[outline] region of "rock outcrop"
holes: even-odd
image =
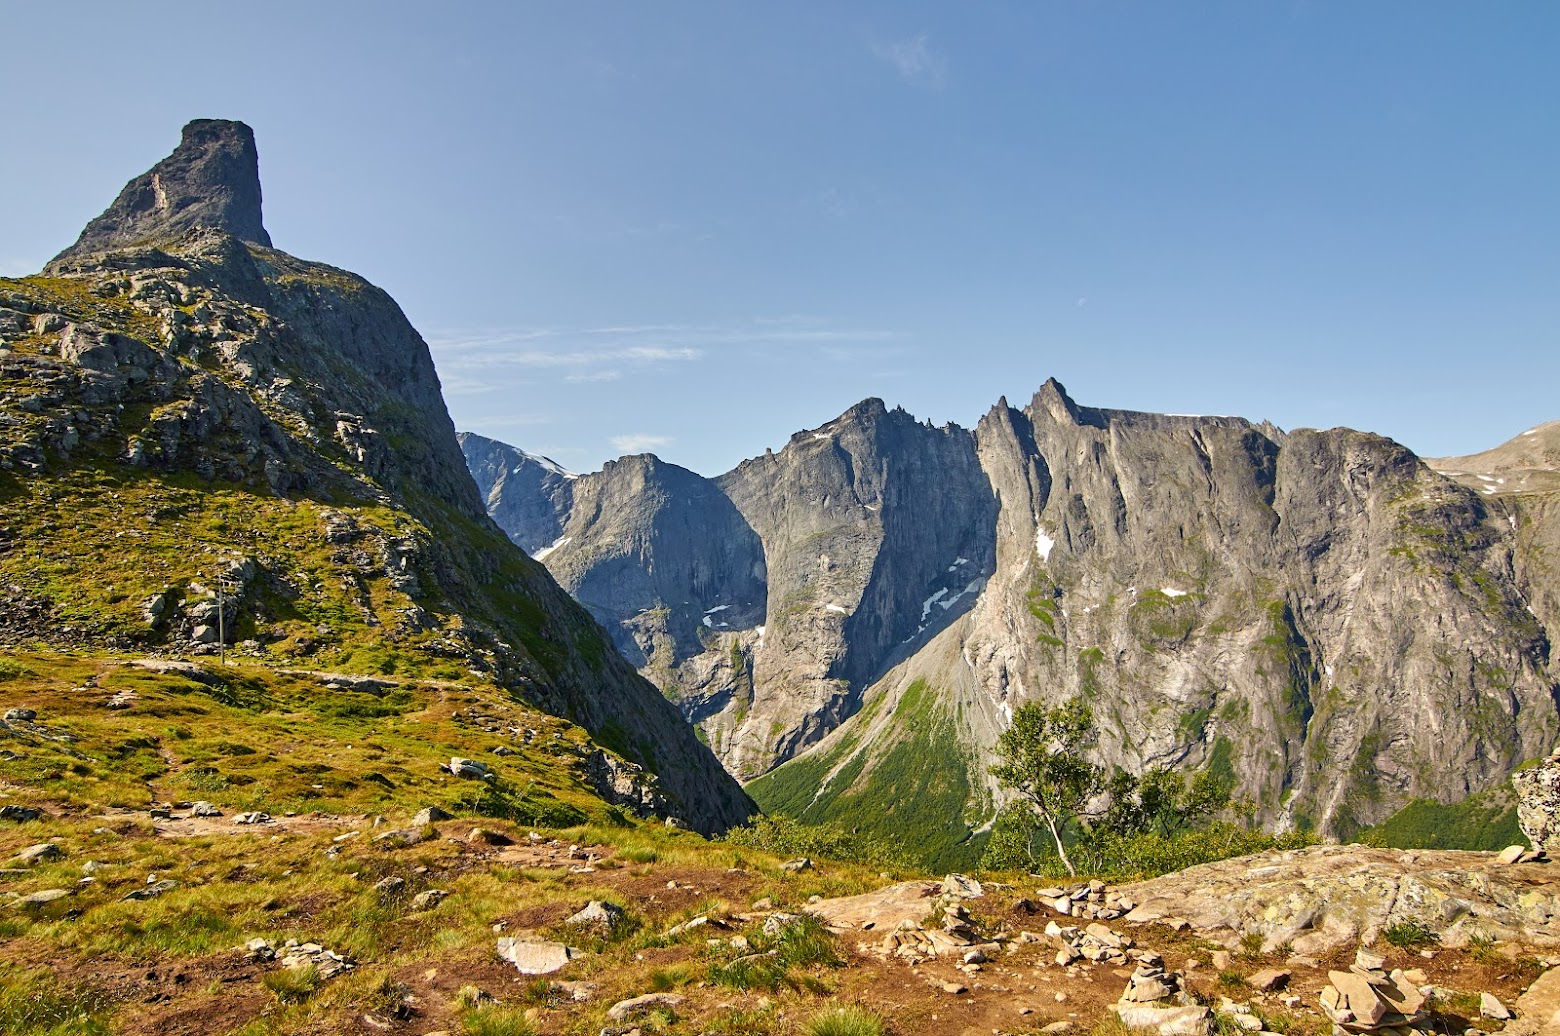
[[[1171,416],[1082,407],[1052,380],[1022,409],[1001,402],[972,430],[930,427],[873,399],[714,480],[631,457],[574,482],[575,503],[545,563],[614,634],[615,641],[704,731],[711,746],[765,806],[903,835],[894,802],[959,785],[940,813],[965,819],[930,837],[949,846],[968,838],[1001,802],[985,771],[991,746],[1018,704],[1084,695],[1094,704],[1100,762],[1136,771],[1159,765],[1212,769],[1259,806],[1266,825],[1347,836],[1417,798],[1449,803],[1500,784],[1520,762],[1548,754],[1560,733],[1547,597],[1540,519],[1512,518],[1503,498],[1443,476],[1395,441],[1347,429],[1285,431],[1235,418]],[[928,785],[890,779],[896,750],[938,772]],[[631,589],[633,606],[611,606]]]
[[[381,676],[391,672],[490,682],[587,728],[611,753],[659,778],[635,803],[713,832],[747,817],[752,805],[670,704],[614,652],[602,629],[492,523],[464,462],[427,347],[391,297],[359,276],[275,250],[263,228],[253,134],[241,124],[201,120],[187,126],[179,149],[126,190],[41,277],[0,280],[0,489],[10,502],[0,523],[0,640],[201,654],[235,649],[262,663]]]
[[[1512,774],[1511,782],[1518,796],[1517,812],[1519,825],[1535,850],[1560,853],[1560,749],[1536,766]]]
[[[263,225],[257,146],[250,126],[238,121],[199,119],[185,125],[178,149],[150,170],[130,181],[106,211],[89,223],[75,244],[54,260],[102,252],[147,241],[174,240],[199,227],[226,233],[243,242],[269,247],[273,244]]]

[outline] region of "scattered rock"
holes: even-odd
[[[944,877],[942,884],[942,891],[944,895],[962,899],[979,898],[983,897],[984,893],[982,885],[974,879],[961,874],[953,873]]]
[[[468,835],[468,841],[494,846],[505,846],[514,844],[514,839],[507,835],[490,829],[480,828],[473,828]]]
[[[19,908],[28,908],[44,906],[72,894],[69,890],[55,888],[47,889],[24,895],[13,901],[12,906]]]
[[[564,923],[571,926],[596,928],[603,932],[610,931],[627,917],[625,909],[609,902],[592,900],[581,910],[567,919]]]
[[[255,962],[268,963],[276,959],[276,948],[271,942],[263,938],[250,939],[243,947],[247,960]]]
[[[1512,1012],[1493,994],[1485,992],[1480,995],[1480,1016],[1500,1021],[1507,1021],[1513,1018]]]
[[[233,823],[237,825],[254,825],[272,823],[272,817],[267,813],[259,811],[239,813],[233,819]]]
[[[191,808],[191,816],[203,818],[212,818],[224,816],[222,812],[209,802],[203,800],[195,802]]]
[[[486,780],[493,776],[490,768],[482,762],[461,757],[452,757],[448,765],[448,769],[454,776],[466,779]]]
[[[584,955],[581,951],[557,942],[505,937],[497,940],[497,952],[500,957],[514,965],[521,974],[534,975],[550,974],[562,969],[571,961]]]
[[[1260,992],[1271,993],[1283,988],[1291,978],[1291,972],[1285,970],[1263,969],[1250,976],[1247,981],[1250,986]]]
[[[392,848],[410,847],[432,839],[436,836],[434,830],[431,826],[423,826],[385,831],[373,836],[372,841],[377,844],[384,844]]]
[[[406,886],[406,880],[398,876],[388,876],[373,885],[371,889],[377,893],[381,899],[389,899],[399,894]]]
[[[429,806],[418,812],[413,818],[411,824],[416,827],[428,826],[436,822],[453,819],[453,815],[436,806]]]
[[[1505,865],[1509,865],[1517,863],[1527,852],[1527,847],[1520,845],[1510,845],[1499,853],[1496,858],[1496,862]]]
[[[159,897],[177,888],[179,883],[171,879],[163,879],[154,881],[143,887],[131,891],[122,898],[126,901],[136,901],[147,900]]]
[[[33,845],[23,850],[15,856],[12,862],[15,866],[29,867],[61,858],[64,854],[58,845],[46,842]]]
[[[36,721],[37,712],[33,709],[17,707],[9,709],[5,712],[3,718],[6,723],[20,722],[27,723]]]
[[[280,958],[280,967],[291,969],[314,968],[320,980],[326,980],[356,967],[356,962],[316,943],[300,943],[289,939],[277,953]]]
[[[782,870],[789,873],[799,873],[813,869],[812,861],[808,858],[803,857],[794,859],[787,861],[780,866]]]
[[[620,1022],[661,1009],[674,1010],[684,1002],[685,998],[679,994],[662,992],[646,994],[617,1002],[607,1011],[607,1018],[612,1021]]]
[[[417,911],[435,909],[450,894],[448,891],[439,889],[429,889],[417,894],[411,901],[410,908]]]
[[[706,915],[700,915],[681,923],[667,930],[665,934],[669,938],[676,937],[688,932],[707,928],[711,933],[731,931],[731,926],[722,921],[710,918]]]
[[[0,807],[0,820],[19,822],[24,822],[37,819],[42,815],[39,809],[32,807],[11,804]]]
[[[939,985],[942,991],[954,995],[961,995],[968,991],[966,986],[953,982],[941,982]]]

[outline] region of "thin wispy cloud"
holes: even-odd
[[[697,364],[718,354],[729,355],[734,351],[788,355],[803,347],[831,348],[836,352],[884,345],[900,337],[891,331],[832,327],[806,318],[781,318],[729,324],[652,324],[570,328],[500,328],[436,331],[427,336],[445,391],[450,395],[481,395],[536,382],[583,384],[614,382],[629,376]]]
[[[938,89],[946,83],[948,64],[947,59],[933,48],[926,33],[922,33],[915,36],[883,44],[874,44],[873,51],[876,56],[893,67],[904,81],[917,85]]]
[[[671,437],[665,436],[645,434],[630,434],[610,437],[608,441],[615,449],[624,454],[636,454],[666,447],[674,441]]]

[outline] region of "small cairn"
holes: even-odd
[[[1347,972],[1329,971],[1329,985],[1320,992],[1320,1004],[1334,1024],[1336,1033],[1381,1033],[1385,1036],[1409,1036],[1426,1017],[1421,1011],[1425,998],[1401,970],[1385,971],[1385,957],[1360,947],[1355,962]]]
[[[1138,904],[1130,898],[1111,891],[1103,881],[1095,880],[1068,887],[1054,886],[1038,890],[1036,896],[1058,914],[1088,920],[1112,920],[1122,917],[1134,909]]]
[[[1195,1002],[1185,989],[1183,979],[1178,973],[1166,971],[1163,960],[1156,954],[1144,952],[1136,955],[1137,967],[1119,1001],[1109,1007],[1129,1028],[1155,1031],[1162,1036],[1208,1036],[1212,1029],[1213,1021],[1210,1009]]]

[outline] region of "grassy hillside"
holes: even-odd
[[[794,910],[810,896],[857,892],[867,869],[843,864],[792,876],[768,852],[707,842],[696,834],[637,820],[595,796],[582,774],[593,747],[582,728],[516,703],[492,684],[390,679],[371,692],[350,690],[329,674],[283,673],[249,663],[182,666],[99,653],[25,651],[0,657],[1,805],[41,809],[39,819],[0,822],[0,862],[47,841],[58,857],[0,869],[0,1032],[60,1034],[183,1032],[310,1033],[352,1031],[381,1022],[409,1031],[597,1033],[615,997],[701,982],[726,961],[698,932],[667,938],[664,930],[699,913],[736,913],[764,896]],[[744,1033],[779,1032],[777,1016],[819,1010],[839,954],[824,934],[817,954],[759,977],[756,993],[730,987],[695,1013],[750,1014]],[[558,935],[591,954],[569,973],[605,990],[587,1006],[574,1005],[558,988],[523,977],[494,955],[497,936],[526,930]],[[330,979],[244,958],[244,942],[315,942],[358,963],[354,970]],[[559,924],[590,898],[620,903],[629,913],[613,930],[592,934]],[[493,768],[494,781],[462,780],[440,768],[453,754],[478,759]],[[454,815],[426,830],[410,827],[411,815],[429,805]],[[256,809],[272,815],[269,824],[236,825],[235,816]],[[193,801],[208,801],[222,816],[190,817]],[[28,903],[24,898],[54,888],[66,894],[50,903]],[[431,906],[415,898],[430,889],[449,894]],[[475,988],[506,1002],[481,1006]]]
[[[851,725],[851,730],[827,747],[807,753],[750,782],[745,788],[763,810],[813,824],[833,823],[847,829],[896,841],[928,869],[945,870],[971,867],[979,859],[985,836],[976,833],[973,812],[980,808],[968,776],[976,763],[966,755],[957,721],[947,711],[949,704],[924,680],[914,680],[895,701],[885,694],[869,704]],[[889,710],[878,724],[879,711]]]

